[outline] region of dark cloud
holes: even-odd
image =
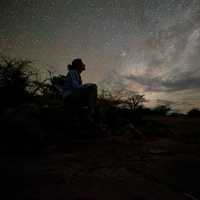
[[[184,78],[179,80],[171,81],[170,80],[166,81],[162,81],[161,84],[164,87],[169,91],[174,91],[190,89],[200,89],[200,77],[186,77]]]
[[[195,72],[193,72],[183,73],[182,76],[175,79],[163,79],[159,77],[152,78],[147,76],[143,76],[131,75],[124,77],[130,81],[132,81],[141,84],[145,89],[145,91],[164,92],[168,91],[169,92],[179,91],[183,90],[194,89],[199,89],[200,91],[200,76],[195,75],[198,74],[199,74],[200,70],[199,70]]]

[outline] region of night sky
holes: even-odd
[[[0,0],[0,53],[11,57],[30,58],[39,66],[44,70],[49,69],[58,74],[60,73],[65,74],[67,69],[66,67],[74,58],[79,57],[86,63],[87,69],[83,76],[84,82],[96,82],[100,87],[116,89],[127,89],[137,91],[145,95],[148,100],[149,105],[161,103],[173,104],[178,110],[185,111],[193,107],[200,107],[200,0]]]

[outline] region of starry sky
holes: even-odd
[[[166,104],[171,105],[179,111],[186,111],[193,107],[200,107],[200,0],[0,0],[0,54],[15,57],[32,59],[41,70],[50,70],[57,74],[65,74],[67,70],[67,66],[73,59],[78,57],[82,58],[86,65],[87,69],[83,74],[83,80],[86,82],[96,82],[100,88],[109,88],[113,90],[128,90],[137,91],[146,96],[149,106],[160,104]]]

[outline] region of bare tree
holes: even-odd
[[[131,96],[127,97],[126,101],[125,99],[125,104],[133,111],[135,112],[145,101],[146,103],[146,100],[144,96],[145,95],[141,95],[137,93],[132,94]]]

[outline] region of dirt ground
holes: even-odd
[[[38,155],[1,154],[1,158],[0,173],[2,186],[1,199],[26,199],[37,200],[35,199],[62,200],[66,199],[73,200],[105,200],[109,199],[124,200],[194,200],[200,199],[200,144],[196,138],[199,129],[198,125],[200,120],[193,120],[189,121],[183,119],[175,122],[171,119],[162,119],[175,133],[175,135],[163,138],[159,137],[153,137],[141,140],[127,142],[110,139],[76,141],[64,142],[58,145],[51,145],[46,148]],[[195,137],[186,137],[185,132],[189,135],[195,135]]]

